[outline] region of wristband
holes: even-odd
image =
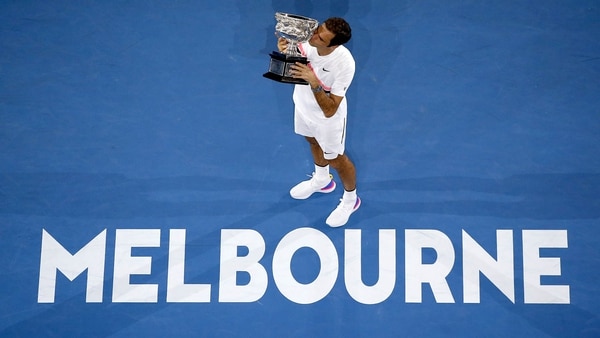
[[[321,85],[318,85],[317,87],[313,89],[311,86],[311,89],[313,93],[317,93],[323,91],[323,89]]]

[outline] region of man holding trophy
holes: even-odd
[[[305,137],[309,144],[315,166],[315,170],[311,178],[296,185],[289,192],[294,199],[306,199],[314,193],[331,193],[337,185],[328,171],[330,166],[335,169],[343,185],[344,192],[340,203],[327,218],[326,223],[332,227],[338,227],[346,224],[351,214],[360,207],[361,201],[357,195],[355,166],[344,152],[345,146],[347,111],[346,93],[352,81],[355,71],[355,62],[349,50],[342,45],[351,39],[351,28],[344,19],[334,17],[326,20],[313,31],[308,33],[307,41],[289,41],[290,34],[282,34],[277,28],[279,54],[291,54],[298,53],[309,62],[293,62],[288,65],[285,76],[302,81],[295,84],[293,99],[295,105],[294,124],[295,132]],[[275,17],[281,22],[291,17],[291,23],[286,21],[284,26],[299,26],[293,22],[313,19],[279,13]],[[295,83],[291,81],[281,80],[281,82]]]

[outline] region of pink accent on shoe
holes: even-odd
[[[361,205],[361,201],[360,197],[357,196],[357,199],[355,204],[353,208],[353,210],[357,210],[360,206]]]
[[[322,192],[328,192],[334,190],[336,186],[336,184],[334,180],[331,180],[329,184],[321,189]]]

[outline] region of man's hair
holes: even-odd
[[[329,46],[333,46],[342,45],[349,41],[351,37],[351,27],[343,18],[333,17],[324,21],[324,24],[328,30],[335,34],[335,35],[330,42]]]

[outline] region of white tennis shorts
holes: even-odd
[[[344,153],[345,147],[346,125],[346,117],[344,116],[334,115],[333,117],[316,122],[303,117],[301,113],[295,110],[294,119],[294,125],[295,133],[307,137],[314,137],[323,151],[325,159],[331,160]]]

